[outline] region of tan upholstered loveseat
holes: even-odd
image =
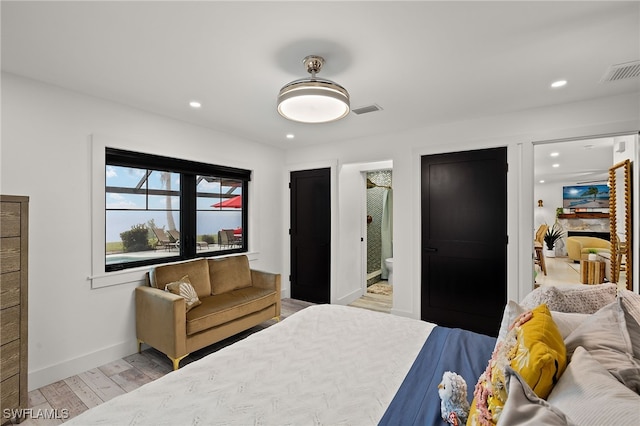
[[[222,340],[270,319],[279,319],[281,306],[281,280],[280,275],[250,269],[248,258],[244,255],[217,259],[201,259],[156,267],[147,274],[147,286],[137,287],[135,293],[136,315],[136,329],[139,352],[143,342],[164,353],[172,360],[174,369],[178,369],[180,360],[192,352]],[[201,303],[189,309],[184,297],[164,290],[167,284],[181,281],[186,275]]]
[[[611,246],[609,241],[595,237],[571,236],[566,239],[566,245],[568,256],[571,260],[580,261],[583,254],[588,254],[590,249],[594,249],[600,252],[604,252],[609,253]]]

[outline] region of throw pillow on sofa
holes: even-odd
[[[577,347],[574,352],[573,356],[564,373],[547,399],[548,403],[560,410],[577,424],[629,426],[638,424],[640,401],[640,397],[615,379],[603,366],[582,347]]]
[[[507,425],[530,426],[538,426],[542,425],[549,426],[566,426],[574,424],[558,408],[551,405],[543,399],[538,397],[519,374],[509,367],[507,367],[507,371],[506,384],[508,392],[508,398],[503,409],[500,419],[501,423]]]
[[[633,350],[634,356],[636,359],[640,359],[640,295],[626,289],[620,289],[618,296],[625,315],[625,319]]]
[[[542,286],[534,290],[524,297],[520,304],[526,308],[531,309],[542,304],[546,304],[551,311],[591,314],[596,312],[604,306],[616,300],[617,288],[615,284],[607,283],[609,284],[589,285],[580,284],[574,285],[565,285],[560,287],[552,286]]]
[[[583,347],[597,361],[622,383],[634,391],[640,394],[640,363],[634,359],[632,346],[625,319],[625,314],[622,308],[620,298],[612,303],[604,307],[594,314],[590,316],[565,339],[567,353],[570,358],[578,347]]]
[[[507,399],[506,378],[506,366],[510,367],[520,375],[540,398],[546,398],[566,367],[566,351],[561,334],[554,322],[547,306],[543,304],[517,318],[515,323],[502,342],[498,343],[485,371],[480,377],[476,386],[467,425],[494,424],[498,422],[504,405]]]
[[[185,299],[186,307],[186,312],[195,307],[201,304],[201,302],[198,296],[187,275],[186,275],[178,281],[169,283],[165,286],[165,290],[177,295],[181,296]]]

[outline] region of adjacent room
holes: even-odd
[[[0,252],[1,424],[297,424],[515,424],[633,424],[640,416],[640,286],[637,272],[640,186],[640,1],[340,1],[1,1]]]

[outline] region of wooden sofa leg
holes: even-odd
[[[173,369],[174,371],[179,369],[179,362],[187,356],[190,354],[186,354],[182,356],[177,358],[173,358],[169,356],[167,357],[172,360],[173,365]]]
[[[141,353],[141,349],[142,345],[144,342],[142,340],[138,339],[137,339],[138,345],[138,351],[139,355]]]
[[[277,322],[280,322],[280,316],[276,316],[276,317],[271,318]]]

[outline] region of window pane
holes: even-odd
[[[179,211],[180,207],[180,174],[161,171],[151,171],[148,178],[149,196],[148,200],[149,204],[149,209],[166,210],[174,210]]]
[[[222,179],[210,176],[197,176],[197,203],[196,226],[197,240],[207,242],[207,248],[201,242],[197,248],[212,251],[228,250],[242,247],[243,236],[242,221],[242,181],[230,179]]]
[[[105,178],[106,184],[106,198],[105,200],[107,209],[146,209],[146,177],[147,171],[144,169],[116,166],[107,166]]]
[[[173,237],[166,231],[178,229],[180,221],[179,173],[174,173],[137,168],[107,165],[106,170],[106,265],[123,264],[165,257],[174,257],[180,254],[178,237]]]
[[[166,216],[164,212],[150,211],[122,211],[106,211],[106,265],[139,261],[179,255],[179,245],[167,235],[164,229],[168,229]],[[172,216],[179,224],[179,212],[173,212]]]

